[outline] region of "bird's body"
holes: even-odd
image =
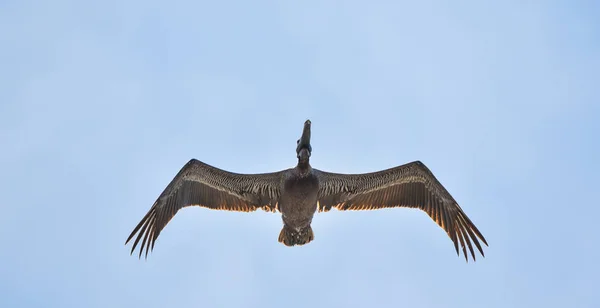
[[[313,217],[317,209],[317,202],[319,187],[319,181],[317,177],[310,166],[304,170],[298,167],[288,170],[284,175],[282,190],[279,206],[284,226],[280,234],[279,241],[286,245],[291,246],[298,244],[304,244],[310,242],[313,238],[312,228],[310,226]]]
[[[146,256],[165,226],[181,208],[194,205],[212,209],[249,212],[259,209],[272,212],[281,212],[283,224],[278,241],[288,246],[309,244],[315,237],[311,225],[315,213],[329,211],[332,207],[341,210],[370,210],[395,207],[416,208],[424,211],[444,230],[453,242],[457,253],[459,242],[467,260],[467,247],[475,259],[471,240],[483,256],[483,251],[478,239],[487,245],[486,240],[453,198],[425,165],[418,161],[381,171],[361,174],[341,174],[327,172],[312,168],[309,161],[312,150],[310,143],[311,122],[306,120],[301,138],[297,142],[297,153],[298,163],[295,167],[277,172],[257,174],[241,174],[229,172],[209,165],[195,159],[190,160],[179,172],[160,195],[149,211],[132,232],[126,242],[128,242],[138,233],[131,251],[133,252],[142,238],[140,254],[146,249]]]

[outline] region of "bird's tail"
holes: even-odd
[[[302,245],[306,244],[312,241],[314,238],[312,227],[309,224],[309,226],[298,231],[295,230],[286,226],[283,227],[280,233],[278,240],[280,242],[287,246]]]

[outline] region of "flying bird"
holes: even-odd
[[[343,211],[350,210],[372,210],[388,208],[413,208],[423,210],[448,234],[459,256],[459,242],[466,261],[468,262],[467,246],[475,261],[474,244],[483,257],[484,253],[479,240],[488,245],[484,237],[450,194],[422,162],[416,161],[381,171],[358,174],[344,174],[327,172],[312,168],[309,162],[312,150],[310,142],[311,134],[311,120],[304,122],[303,131],[296,148],[298,162],[295,167],[271,173],[249,174],[232,173],[212,166],[193,158],[184,165],[160,195],[127,239],[125,245],[137,234],[131,250],[132,255],[140,240],[139,258],[145,250],[146,259],[149,250],[153,250],[155,242],[163,229],[181,208],[192,206],[198,206],[215,210],[250,212],[260,209],[281,214],[283,227],[277,240],[287,246],[303,245],[315,239],[311,224],[315,212],[329,212],[333,208]]]

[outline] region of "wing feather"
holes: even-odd
[[[475,254],[472,244],[473,242],[483,257],[484,253],[479,241],[480,240],[487,246],[487,242],[483,236],[454,199],[426,166],[418,160],[404,165],[376,172],[359,174],[342,174],[326,172],[315,169],[321,183],[319,194],[319,212],[325,212],[335,208],[339,210],[371,210],[398,207],[403,207],[420,209],[429,215],[431,219],[443,229],[452,241],[458,255],[459,251],[458,243],[460,243],[465,258],[468,262],[467,247],[475,261]]]
[[[190,206],[198,206],[210,209],[245,212],[251,212],[260,209],[272,212],[278,211],[278,202],[280,195],[281,180],[284,170],[279,172],[256,174],[241,174],[229,172],[193,159],[184,165],[157,199],[147,213],[133,230],[126,241],[125,245],[137,234],[131,250],[132,254],[142,239],[139,254],[139,258],[146,249],[146,258],[149,251],[153,250],[156,241],[160,233],[180,209]]]

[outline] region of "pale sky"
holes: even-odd
[[[2,190],[0,229],[0,307],[544,307],[600,307],[600,273],[598,177],[600,170],[600,1],[504,1],[493,4],[476,1],[302,1],[296,4],[280,1],[0,1],[0,183]],[[329,212],[314,216],[315,240],[308,245],[289,248],[276,241],[283,223],[279,214],[222,212],[186,207],[165,227],[147,261],[130,255],[125,239],[180,168],[192,157],[231,172],[254,173],[276,171],[296,165],[295,144],[306,118],[312,120],[312,167],[332,172],[357,173],[381,170],[419,159],[431,169],[487,239],[486,256],[471,264],[456,254],[450,238],[422,211],[402,209],[362,212]]]

